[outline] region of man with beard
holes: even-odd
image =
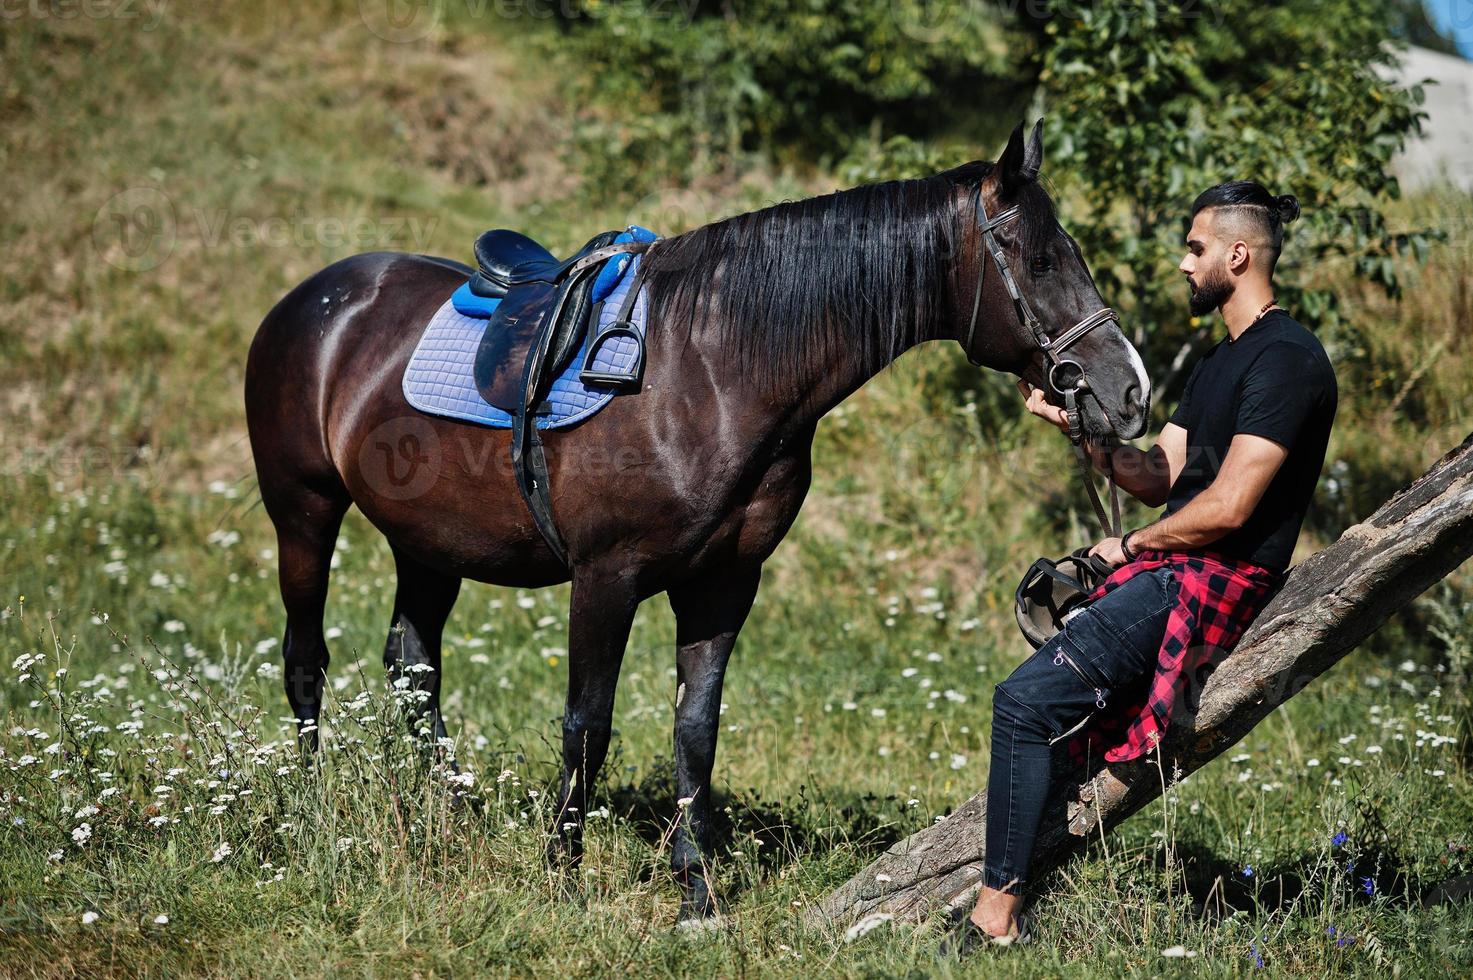
[[[1118,568],[1093,594],[1093,601],[995,690],[983,888],[973,912],[946,941],[944,953],[957,954],[983,944],[1014,944],[1029,934],[1020,914],[1034,843],[1051,778],[1050,745],[1066,738],[1075,758],[1125,762],[1145,757],[1163,736],[1182,688],[1199,683],[1242,634],[1282,581],[1321,469],[1337,404],[1335,372],[1319,340],[1275,303],[1272,280],[1286,225],[1300,214],[1293,196],[1273,196],[1258,182],[1237,181],[1210,188],[1195,200],[1181,268],[1190,286],[1192,315],[1220,311],[1227,335],[1195,364],[1177,408],[1151,449],[1088,446],[1097,466],[1109,461],[1120,486],[1149,506],[1166,506],[1161,519],[1099,543],[1090,550]],[[1065,413],[1020,381],[1030,411],[1068,431]]]

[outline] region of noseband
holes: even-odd
[[[1121,519],[1118,492],[1110,467],[1110,455],[1106,456],[1106,474],[1111,502],[1111,521],[1107,517],[1089,472],[1090,459],[1083,445],[1083,430],[1078,400],[1081,393],[1088,393],[1100,401],[1089,385],[1084,367],[1076,361],[1062,356],[1063,352],[1102,324],[1119,321],[1116,313],[1107,306],[1079,321],[1056,338],[1051,339],[1015,281],[996,236],[996,229],[1021,216],[1021,205],[1015,205],[991,217],[987,212],[979,184],[974,193],[975,210],[986,251],[991,257],[1013,302],[1019,320],[1029,331],[1047,362],[1047,383],[1063,396],[1070,440],[1080,466],[1081,474],[1101,527],[1107,536],[1119,536]],[[969,362],[980,367],[972,351],[987,263],[984,254],[980,260],[976,290],[964,349]],[[1060,373],[1067,366],[1077,373],[1077,378],[1066,387]]]

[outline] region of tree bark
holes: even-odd
[[[1473,438],[1472,434],[1421,477],[1401,490],[1364,522],[1347,529],[1334,544],[1293,568],[1284,586],[1238,644],[1196,692],[1188,690],[1160,747],[1160,770],[1153,759],[1115,766],[1076,767],[1056,756],[1056,775],[1035,851],[1032,876],[1035,880],[1162,794],[1164,781],[1191,773],[1234,745],[1269,713],[1350,652],[1389,617],[1473,555]],[[878,912],[913,921],[942,910],[969,906],[979,888],[984,851],[985,795],[982,791],[944,820],[897,844],[809,911],[810,920],[843,924]]]

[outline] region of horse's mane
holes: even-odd
[[[969,207],[958,207],[958,188],[975,189],[992,170],[992,163],[973,162],[931,177],[871,184],[803,200],[785,202],[706,225],[661,242],[646,255],[645,272],[654,317],[661,326],[718,324],[721,348],[750,380],[763,388],[796,383],[812,361],[875,373],[924,338],[937,317],[948,315],[949,279],[956,249],[973,217]],[[1049,196],[1033,184],[1022,197],[1024,209],[1021,233],[1031,240],[1052,226],[1054,215]]]

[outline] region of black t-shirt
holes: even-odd
[[[1333,367],[1317,337],[1285,313],[1277,310],[1264,316],[1234,340],[1222,340],[1196,363],[1171,422],[1187,430],[1188,446],[1184,468],[1171,488],[1165,514],[1178,511],[1216,478],[1235,434],[1246,433],[1267,438],[1287,448],[1288,455],[1247,522],[1206,548],[1278,571],[1286,570],[1322,467],[1339,397]]]

